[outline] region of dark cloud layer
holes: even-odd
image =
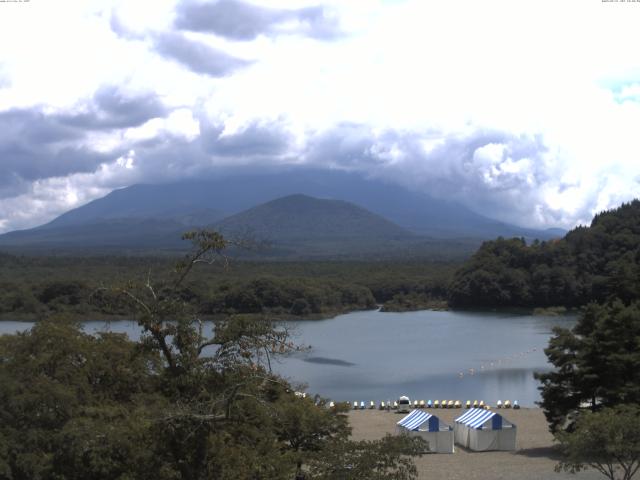
[[[114,130],[135,126],[165,111],[155,98],[146,96],[124,99],[121,92],[105,87],[90,100],[87,114],[46,114],[37,109],[16,109],[0,113],[0,196],[15,196],[29,187],[30,182],[56,177],[64,177],[75,174],[96,172],[102,164],[111,164],[131,150],[135,152],[135,169],[129,173],[134,181],[166,181],[207,174],[221,165],[248,164],[277,164],[291,150],[291,136],[281,123],[255,122],[233,134],[223,135],[224,126],[201,120],[201,135],[191,139],[167,131],[148,139],[127,144],[107,152],[92,151],[87,136],[96,131]]]
[[[110,86],[99,89],[95,94],[86,111],[74,114],[59,115],[58,119],[61,123],[79,128],[97,130],[135,127],[143,124],[152,118],[164,117],[168,112],[156,95],[152,94],[147,94],[131,97],[124,94],[118,88]]]
[[[55,120],[36,112],[21,110],[14,110],[0,114],[0,162],[2,174],[0,176],[0,196],[14,196],[29,187],[29,182],[47,178],[64,176],[74,173],[87,173],[95,171],[101,163],[111,160],[111,155],[97,152],[81,144],[75,144],[69,141],[81,138],[81,134],[61,125]]]
[[[290,140],[289,134],[278,124],[265,125],[254,122],[243,130],[234,134],[222,136],[223,126],[208,125],[204,122],[201,126],[202,133],[201,140],[203,148],[209,154],[227,157],[243,157],[252,156],[271,157],[280,155],[286,152],[289,146]]]
[[[71,173],[87,173],[95,171],[100,164],[110,160],[112,156],[96,152],[83,146],[67,147],[56,150],[45,148],[31,147],[21,142],[0,145],[0,157],[2,161],[2,168],[10,174],[0,176],[0,185],[6,186],[24,181],[31,181],[53,177],[65,176]]]
[[[285,22],[296,22],[294,32],[320,39],[333,39],[340,36],[337,20],[329,14],[324,7],[320,6],[297,9],[281,9],[267,8],[236,0],[220,0],[206,2],[188,1],[183,3],[177,8],[175,26],[180,29],[201,32],[211,33],[235,40],[253,40],[259,35],[274,35],[282,32],[280,28]]]
[[[305,157],[310,163],[317,164],[327,163],[332,165],[350,168],[356,168],[370,166],[381,161],[374,153],[375,140],[372,130],[364,125],[349,123],[344,123],[334,127],[328,131],[322,132],[312,137],[308,142]]]
[[[440,132],[376,131],[364,124],[344,123],[324,131],[308,132],[301,147],[281,121],[256,121],[231,135],[223,135],[223,124],[200,119],[200,135],[190,139],[171,132],[163,132],[150,139],[132,143],[107,153],[95,152],[88,147],[87,135],[96,130],[124,128],[141,124],[148,119],[167,113],[154,96],[127,97],[117,90],[105,87],[90,100],[88,111],[82,114],[46,115],[38,110],[16,110],[0,113],[0,196],[14,196],[36,180],[97,171],[101,164],[116,166],[115,160],[133,150],[133,163],[128,170],[122,170],[121,180],[127,184],[142,182],[162,182],[210,175],[221,168],[274,166],[289,162],[313,167],[346,169],[424,191],[438,197],[456,200],[485,215],[518,224],[526,223],[535,214],[551,223],[561,214],[548,208],[540,192],[547,185],[563,186],[553,178],[560,177],[548,161],[548,150],[543,139],[535,136],[518,136],[507,132],[478,130],[466,135],[448,135]]]
[[[161,55],[177,62],[195,72],[215,77],[223,77],[242,67],[248,66],[251,62],[235,57],[201,42],[188,39],[184,35],[177,33],[165,33],[154,36],[154,45],[157,52]]]
[[[561,221],[561,213],[548,208],[541,192],[544,186],[562,187],[557,181],[559,165],[552,166],[548,160],[548,149],[543,138],[536,136],[521,136],[502,131],[478,130],[465,136],[440,134],[436,132],[414,132],[389,130],[379,134],[366,125],[343,124],[309,138],[304,156],[310,164],[332,166],[361,172],[403,185],[412,189],[427,191],[434,196],[458,201],[480,213],[517,224],[526,224],[535,215],[545,218],[550,223]]]
[[[119,89],[105,86],[84,103],[80,112],[45,113],[40,108],[16,109],[0,112],[0,164],[2,171],[0,178],[0,187],[5,195],[15,195],[17,190],[27,188],[29,182],[55,177],[64,177],[72,174],[94,172],[102,164],[115,160],[124,152],[118,148],[108,152],[96,151],[90,145],[88,135],[95,131],[108,131],[138,126],[153,118],[165,116],[168,112],[156,96],[151,94],[128,96]]]
[[[64,125],[56,116],[50,115],[46,115],[37,109],[13,109],[4,112],[0,112],[0,145],[6,145],[10,143],[21,143],[36,146],[67,140],[76,140],[82,137],[81,133],[71,127]]]
[[[362,124],[344,123],[322,132],[309,132],[301,151],[283,125],[278,122],[256,122],[232,135],[222,135],[222,126],[201,121],[201,135],[191,140],[168,136],[135,146],[137,166],[142,177],[172,179],[211,174],[222,166],[251,165],[255,168],[291,162],[312,167],[345,169],[385,179],[412,189],[426,191],[437,197],[456,200],[481,213],[518,224],[526,223],[535,208],[547,209],[540,214],[552,221],[556,213],[546,207],[540,192],[543,186],[559,183],[553,178],[557,174],[547,161],[548,150],[542,138],[534,136],[518,136],[507,132],[478,130],[467,135],[448,135],[437,132],[418,132],[391,130],[377,132]]]
[[[212,47],[203,42],[188,38],[183,32],[187,31],[213,34],[235,40],[254,40],[259,34],[274,35],[285,33],[294,33],[319,39],[328,40],[339,38],[342,34],[339,28],[337,18],[321,6],[308,7],[297,9],[281,9],[267,8],[236,0],[224,0],[204,2],[190,0],[177,4],[174,26],[178,31],[152,32],[137,32],[130,29],[122,22],[115,11],[110,12],[110,28],[117,35],[128,40],[139,40],[150,39],[154,50],[162,56],[178,63],[196,73],[217,77],[224,77],[239,69],[250,65],[254,62],[233,56],[221,50]]]
[[[201,120],[201,135],[190,140],[167,131],[151,139],[138,142],[130,147],[135,151],[135,177],[145,183],[168,182],[189,178],[202,178],[230,168],[245,166],[253,168],[278,165],[291,149],[291,137],[279,123],[267,124],[253,123],[234,134],[221,135],[224,127]]]

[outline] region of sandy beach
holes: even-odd
[[[419,478],[435,480],[512,479],[536,480],[541,479],[566,479],[585,480],[605,478],[596,471],[590,470],[576,475],[553,472],[558,459],[553,448],[553,438],[547,428],[547,424],[541,409],[535,408],[500,410],[504,417],[517,426],[517,450],[513,452],[473,452],[455,445],[455,454],[428,454],[416,460],[419,471]],[[348,413],[353,430],[352,437],[356,440],[372,440],[382,437],[386,433],[395,433],[396,422],[405,415],[396,413],[376,410],[359,410]],[[453,426],[453,420],[464,412],[464,409],[429,410],[445,422]]]

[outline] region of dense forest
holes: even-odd
[[[426,448],[418,439],[386,437],[376,442],[352,442],[343,404],[329,409],[325,399],[295,394],[296,387],[271,372],[270,359],[299,350],[289,337],[286,327],[270,320],[289,317],[314,318],[381,305],[387,310],[434,308],[457,307],[510,307],[587,306],[573,330],[555,329],[546,353],[556,370],[539,374],[543,410],[562,447],[564,465],[579,469],[590,457],[568,451],[587,435],[585,405],[596,415],[620,415],[633,406],[630,422],[638,422],[639,379],[638,320],[640,289],[640,200],[595,216],[590,227],[578,227],[557,241],[527,243],[518,238],[486,242],[466,264],[427,262],[252,262],[223,257],[227,244],[217,232],[194,232],[185,236],[194,242],[195,251],[181,261],[168,257],[89,257],[0,255],[0,316],[42,320],[28,332],[0,337],[0,478],[206,478],[315,479],[354,478],[410,480],[417,475],[412,459]],[[104,333],[94,336],[83,332],[76,320],[102,316],[135,317],[143,332],[140,342],[131,342],[123,335]],[[198,326],[201,315],[217,318],[216,329],[208,338]],[[206,357],[202,350],[213,347],[216,354]]]
[[[416,479],[417,470],[411,458],[422,454],[427,446],[421,438],[387,436],[377,441],[351,441],[345,405],[330,407],[325,399],[298,394],[294,386],[271,371],[271,359],[300,349],[292,341],[286,328],[252,316],[234,315],[217,322],[214,333],[206,335],[200,327],[198,307],[183,301],[183,284],[201,260],[208,264],[227,244],[215,231],[191,234],[195,250],[159,283],[149,278],[106,289],[136,318],[143,332],[140,341],[133,342],[124,335],[110,333],[88,334],[65,315],[52,315],[25,332],[0,337],[0,480],[150,479],[157,480],[197,479],[324,480],[355,478],[405,480]]]
[[[615,297],[627,302],[640,296],[640,201],[636,200],[595,216],[590,227],[578,227],[561,239],[529,243],[520,238],[486,241],[464,265],[454,261],[306,261],[258,262],[230,259],[220,261],[206,270],[196,272],[181,288],[182,299],[196,307],[206,316],[234,314],[266,314],[282,318],[295,317],[319,318],[349,311],[374,308],[378,304],[387,312],[430,308],[497,308],[580,307],[592,301],[603,302]],[[106,301],[101,289],[106,285],[122,284],[129,280],[151,278],[161,281],[177,258],[168,256],[32,256],[0,254],[0,319],[32,319],[63,313],[79,318],[128,315],[127,311],[116,302]]]
[[[640,201],[634,200],[615,209],[597,214],[589,227],[577,227],[561,239],[547,242],[534,242],[529,245],[522,239],[499,239],[485,243],[455,275],[449,289],[449,304],[453,307],[542,307],[556,306],[579,307],[593,301],[601,303],[616,297],[627,303],[640,297]]]
[[[355,310],[370,309],[379,304],[386,310],[404,310],[441,306],[446,297],[448,285],[458,264],[431,262],[250,262],[231,259],[221,260],[208,268],[196,271],[181,288],[182,299],[197,308],[203,315],[212,317],[236,313],[263,314],[285,318],[289,316],[313,318],[324,317]],[[125,306],[105,298],[103,286],[122,285],[131,280],[165,280],[176,259],[172,257],[108,256],[80,257],[56,256],[17,256],[4,254],[0,256],[0,319],[37,319],[63,313],[79,319],[109,316],[121,317],[129,315]]]

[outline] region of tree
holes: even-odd
[[[139,466],[149,464],[150,452],[139,446],[149,444],[145,436],[145,422],[154,415],[156,405],[164,403],[162,397],[157,394],[156,374],[161,364],[156,353],[141,350],[123,335],[106,333],[95,336],[83,333],[78,325],[62,317],[55,317],[38,323],[29,331],[12,335],[0,335],[0,479],[25,479],[68,478],[116,478],[124,471],[137,478],[145,478]]]
[[[290,340],[287,329],[264,318],[236,315],[217,321],[212,331],[207,331],[196,307],[184,293],[183,282],[198,263],[227,262],[222,252],[230,244],[216,232],[199,231],[184,235],[195,247],[177,267],[172,277],[156,284],[150,278],[97,292],[95,298],[101,302],[115,301],[119,309],[125,306],[134,313],[143,333],[139,342],[132,342],[123,335],[107,334],[91,335],[82,331],[79,325],[59,317],[38,323],[31,331],[0,338],[0,480],[44,479],[94,479],[189,480],[250,478],[256,480],[289,480],[295,475],[321,479],[326,465],[355,465],[354,476],[347,472],[342,478],[382,478],[380,472],[397,472],[397,480],[416,478],[411,458],[422,452],[411,442],[361,443],[349,441],[350,430],[343,407],[328,409],[324,399],[297,396],[289,383],[271,372],[271,358],[297,349]],[[348,457],[336,457],[343,450]]]
[[[585,305],[591,301],[604,302],[619,298],[628,303],[638,298],[640,291],[640,200],[634,200],[613,210],[597,214],[589,227],[578,227],[569,232],[561,239],[535,243],[528,246],[520,239],[497,239],[483,244],[478,250],[455,274],[449,288],[449,303],[455,307],[497,307],[501,306],[538,307],[560,306],[577,307]]]
[[[395,436],[387,435],[381,439],[374,441],[346,442],[335,442],[311,463],[311,478],[315,480],[410,480],[415,478],[417,474],[417,469],[409,456],[419,456],[427,450],[427,443],[419,437],[405,435]]]
[[[171,469],[182,478],[289,478],[291,472],[304,461],[296,452],[308,450],[303,443],[299,445],[285,434],[287,412],[296,408],[312,410],[306,414],[315,418],[312,424],[316,438],[315,450],[334,437],[346,439],[349,431],[341,411],[334,411],[301,401],[287,382],[271,372],[271,356],[289,353],[296,349],[285,327],[274,325],[266,319],[246,316],[234,316],[218,321],[213,332],[207,335],[196,309],[180,297],[181,284],[198,263],[227,262],[222,252],[231,244],[216,232],[200,231],[185,234],[184,238],[193,242],[194,249],[176,268],[174,279],[164,285],[153,285],[149,279],[142,285],[127,285],[116,290],[119,294],[129,299],[144,333],[142,341],[147,348],[161,354],[165,367],[161,376],[161,386],[170,403],[164,417],[153,424],[160,442],[156,445],[161,458],[167,459],[166,469]]]
[[[580,414],[573,432],[559,432],[556,437],[560,444],[564,457],[556,467],[557,471],[563,470],[573,473],[589,468],[595,469],[611,480],[630,480],[640,468],[640,408],[636,405],[625,405],[612,408],[606,408],[596,413],[584,412]]]
[[[556,369],[552,371],[535,375],[541,382],[542,406],[553,432],[565,424],[568,416],[588,405],[592,411],[621,404],[640,403],[640,303],[634,303],[628,306],[622,302],[617,300],[608,305],[590,304],[572,330],[556,328],[545,352],[550,362]]]

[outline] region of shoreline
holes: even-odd
[[[442,480],[509,479],[537,480],[542,479],[559,479],[593,480],[602,478],[601,474],[593,470],[572,474],[553,471],[559,457],[549,430],[542,409],[535,407],[516,409],[492,409],[517,426],[516,451],[510,452],[497,451],[483,452],[474,452],[456,445],[454,454],[427,454],[415,460],[419,473],[418,479]],[[367,410],[350,410],[348,414],[349,422],[353,430],[351,438],[355,440],[374,440],[382,437],[387,433],[396,435],[396,422],[403,418],[405,414],[399,414],[393,411]],[[463,409],[424,409],[438,417],[444,422],[452,426],[455,419],[467,410]]]
[[[378,304],[370,308],[348,308],[321,312],[303,315],[283,314],[276,314],[268,312],[258,313],[221,313],[202,315],[201,320],[206,321],[214,321],[236,315],[263,317],[275,322],[330,320],[342,315],[360,312],[401,313],[412,313],[426,311],[434,312],[483,313],[511,314],[519,316],[562,317],[574,316],[580,313],[580,308],[569,308],[560,306],[554,307],[525,307],[519,308],[513,307],[479,308],[451,308],[445,300],[436,300],[429,304],[425,304],[412,308],[392,308],[398,304]],[[66,316],[71,320],[80,322],[99,320],[109,321],[132,320],[131,315],[109,314],[102,312],[80,313],[69,311],[59,313]],[[16,313],[5,313],[0,314],[0,321],[31,322],[36,323],[44,317],[57,314],[34,314]]]

